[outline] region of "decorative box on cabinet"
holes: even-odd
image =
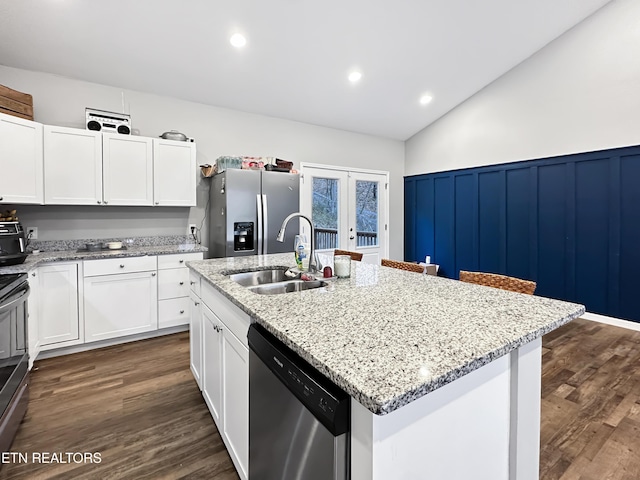
[[[162,255],[158,256],[158,327],[162,328],[189,324],[190,318],[190,303],[189,294],[190,290],[189,277],[189,270],[185,265],[187,261],[203,259],[203,253],[179,253],[181,254]]]
[[[157,279],[157,264],[155,256],[144,256],[97,260],[88,260],[84,262],[85,342],[91,342],[156,330],[158,326]]]
[[[39,123],[0,113],[0,203],[23,204],[40,204],[44,203],[43,184],[43,126]]]

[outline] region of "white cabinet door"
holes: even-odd
[[[196,206],[196,180],[197,176],[196,163],[196,150],[195,143],[158,139],[153,139],[154,145],[154,204],[162,206]]]
[[[202,344],[203,340],[202,335],[202,307],[200,298],[193,292],[190,295],[190,367],[198,386],[202,391],[202,358],[203,348]]]
[[[78,281],[78,263],[57,263],[38,267],[36,276],[39,280],[39,306],[38,311],[39,322],[38,326],[42,349],[47,346],[51,348],[57,348],[63,344],[82,343],[83,338],[79,326],[80,321],[79,308]]]
[[[203,388],[203,396],[208,407],[217,426],[220,428],[221,424],[222,406],[222,332],[219,319],[215,315],[206,305],[202,305],[203,365],[202,364]]]
[[[39,311],[40,294],[39,279],[37,271],[33,271],[29,273],[29,279],[30,293],[28,301],[28,334],[29,356],[29,369],[31,369],[40,351],[41,345],[39,330],[39,324],[40,320]]]
[[[43,191],[43,149],[42,124],[0,113],[0,203],[42,204],[44,200]]]
[[[92,205],[101,204],[103,199],[102,184],[102,137],[100,133],[93,131],[44,125],[44,170],[45,204]]]
[[[85,342],[90,342],[156,330],[158,326],[157,303],[157,273],[147,271],[134,273],[107,275],[88,277],[84,278]]]
[[[152,139],[127,135],[103,133],[103,195],[105,204],[112,205],[153,205],[153,152]]]
[[[242,478],[247,478],[248,473],[249,411],[249,370],[248,365],[249,355],[248,348],[239,341],[227,328],[223,327],[223,363],[224,367],[223,376],[223,409],[224,415],[223,426],[224,434],[227,440],[227,444],[234,462],[241,472],[239,472]]]

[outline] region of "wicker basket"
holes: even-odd
[[[334,256],[337,255],[346,255],[350,256],[352,260],[357,261],[361,261],[363,256],[363,254],[362,253],[343,250],[335,249],[334,252]]]
[[[516,292],[532,295],[536,288],[536,282],[516,278],[497,274],[477,272],[463,271],[461,269],[459,277],[460,281]]]
[[[403,270],[413,272],[420,273],[424,273],[424,267],[418,264],[414,263],[400,261],[396,261],[387,259],[381,259],[381,265],[384,266]]]

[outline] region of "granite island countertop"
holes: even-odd
[[[77,247],[68,249],[61,250],[43,251],[36,254],[32,253],[28,255],[24,263],[5,267],[0,267],[0,274],[15,273],[25,273],[44,263],[65,261],[88,260],[129,257],[183,253],[191,253],[206,252],[207,248],[195,243],[182,243],[180,244],[154,245],[128,245],[125,249],[113,250],[87,251],[78,251]]]
[[[584,306],[547,298],[510,292],[429,275],[424,275],[352,261],[351,278],[332,281],[324,288],[277,295],[255,294],[229,279],[227,275],[239,271],[258,270],[274,266],[291,267],[292,253],[260,256],[226,258],[186,262],[188,266],[298,354],[372,412],[379,415],[387,414],[557,328],[584,313]]]

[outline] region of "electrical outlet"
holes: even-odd
[[[191,236],[192,234],[196,234],[197,225],[195,224],[189,224],[187,231],[187,235]]]
[[[38,228],[36,227],[26,227],[25,231],[26,233],[27,234],[25,236],[29,239],[37,239],[38,237]]]

